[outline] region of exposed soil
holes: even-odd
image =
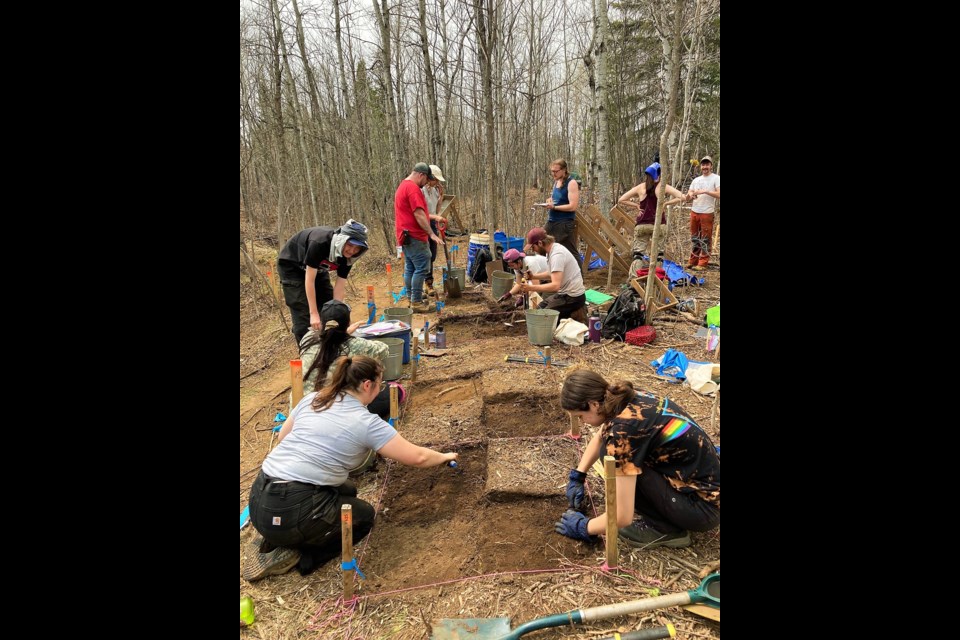
[[[338,610],[342,581],[339,565],[332,561],[305,578],[294,571],[250,584],[240,579],[240,593],[255,598],[257,622],[240,636],[270,638],[426,638],[431,619],[508,616],[515,625],[546,614],[646,597],[655,586],[670,594],[697,586],[697,569],[720,558],[720,530],[694,536],[688,549],[620,550],[620,574],[601,571],[605,547],[572,541],[552,530],[565,508],[566,472],[576,461],[589,433],[578,443],[564,436],[571,426],[557,399],[566,369],[503,361],[508,354],[535,357],[543,350],[528,343],[522,314],[483,318],[496,307],[487,288],[447,301],[446,316],[473,316],[445,323],[448,353],[438,358],[421,358],[412,384],[413,365],[404,365],[401,381],[413,396],[405,406],[397,429],[411,442],[460,453],[460,468],[415,469],[384,460],[357,480],[361,497],[378,507],[376,527],[355,552],[367,579],[356,581],[359,598],[352,613]],[[298,357],[294,341],[269,299],[266,286],[253,282],[241,267],[240,510],[247,504],[249,489],[270,446],[275,414],[288,412],[289,360]],[[654,319],[658,340],[641,348],[609,341],[581,346],[552,345],[552,358],[590,367],[609,378],[625,377],[684,406],[719,445],[719,401],[657,378],[648,363],[672,347],[697,360],[710,360],[702,339],[692,338],[698,327],[667,311]],[[644,615],[601,621],[580,629],[538,631],[536,638],[586,638],[670,622],[696,637],[719,638],[719,625],[674,607]],[[355,320],[367,318],[365,285],[373,283],[378,311],[392,305],[383,273],[364,273],[362,262],[351,276],[348,299]],[[711,266],[705,286],[677,292],[678,298],[698,297],[700,312],[719,301],[719,269]],[[603,511],[603,481],[591,476],[589,483],[596,512]],[[606,268],[588,275],[589,288],[605,290]],[[265,272],[276,252],[257,246],[258,264]],[[253,533],[248,526],[240,535],[241,568]],[[437,320],[437,313],[414,315],[414,331]]]

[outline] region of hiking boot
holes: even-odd
[[[425,283],[424,289],[426,296],[431,297],[436,297],[437,294],[432,284],[433,283]]]
[[[280,575],[290,570],[299,562],[301,554],[298,550],[284,547],[279,547],[268,553],[258,553],[250,559],[242,574],[243,578],[251,583],[271,575]]]
[[[707,267],[706,265],[698,265],[691,267],[692,270],[697,271],[704,271],[708,268]]]
[[[664,534],[654,529],[641,520],[638,524],[632,524],[619,530],[619,539],[627,545],[644,549],[651,549],[659,547],[678,548],[690,546],[692,540],[688,530]]]
[[[426,301],[412,303],[411,307],[414,313],[429,313],[435,307]]]
[[[693,260],[689,262],[688,262],[686,266],[690,269],[694,268],[698,265],[698,261],[697,260]]]

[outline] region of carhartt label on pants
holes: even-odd
[[[272,524],[275,526],[279,526],[281,523],[281,518],[276,516],[272,518]]]

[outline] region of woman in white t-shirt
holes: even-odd
[[[443,453],[410,443],[389,424],[365,408],[382,389],[383,365],[368,356],[344,356],[338,360],[330,384],[319,391],[305,396],[293,410],[279,433],[279,443],[268,455],[250,491],[250,521],[264,540],[243,572],[243,577],[249,581],[284,573],[297,564],[302,575],[308,574],[321,564],[341,554],[340,510],[343,503],[352,505],[353,540],[356,545],[372,528],[375,515],[373,506],[357,497],[356,487],[348,478],[348,471],[362,462],[371,450],[406,465],[422,468],[437,466],[458,459],[458,453]]]
[[[538,274],[549,272],[547,257],[534,254],[528,255],[515,249],[510,249],[502,255],[507,267],[514,271],[517,282],[509,291],[499,298],[498,302],[503,302],[516,295],[520,292],[522,281],[534,273]],[[542,285],[550,280],[539,280]]]

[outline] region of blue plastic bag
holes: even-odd
[[[684,353],[673,349],[669,349],[659,358],[651,362],[650,365],[656,367],[656,373],[661,376],[670,377],[675,378],[674,382],[679,382],[686,379],[685,374],[688,364],[688,360]]]

